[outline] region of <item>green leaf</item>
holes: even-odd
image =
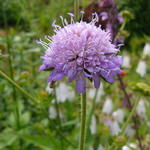
[[[53,149],[57,150],[57,149],[59,150],[60,148],[60,141],[55,139],[54,138],[50,136],[34,135],[33,136],[29,135],[23,135],[22,137],[25,141],[29,141],[28,142],[33,144],[37,146],[46,150],[55,150]]]
[[[23,125],[27,125],[29,123],[31,116],[30,112],[26,112],[22,114],[21,113],[21,117],[20,121],[21,119],[21,124]]]
[[[0,149],[2,149],[7,146],[11,145],[17,138],[17,135],[14,133],[6,133],[4,132],[0,134]]]
[[[145,122],[143,123],[142,124],[139,129],[139,134],[142,135],[146,135],[146,134],[148,131],[147,123]]]
[[[136,88],[142,92],[146,94],[150,95],[150,85],[147,84],[142,82],[140,82],[136,84]]]

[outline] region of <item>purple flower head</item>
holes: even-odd
[[[50,69],[52,69],[52,71],[48,78],[48,82],[60,80],[65,76],[67,76],[69,82],[76,80],[76,91],[79,93],[84,93],[86,89],[86,78],[87,78],[94,82],[95,88],[99,88],[100,82],[101,77],[110,83],[114,81],[114,77],[120,72],[120,66],[122,62],[121,56],[115,56],[119,50],[116,46],[111,43],[111,38],[110,33],[103,30],[99,27],[95,26],[95,24],[98,20],[98,16],[95,14],[93,14],[93,18],[91,22],[87,23],[82,21],[74,23],[73,14],[69,14],[71,15],[71,22],[69,25],[65,18],[64,20],[61,16],[63,27],[61,27],[54,22],[53,25],[55,29],[55,34],[51,37],[47,37],[47,40],[49,40],[49,44],[42,41],[38,42],[43,45],[47,49],[44,56],[42,56],[43,62],[42,66],[40,67],[40,71]]]
[[[100,15],[102,21],[104,21],[108,19],[108,15],[107,12],[102,12]]]
[[[123,18],[121,14],[118,14],[117,18],[120,24],[121,23],[123,22]]]
[[[101,7],[109,8],[110,7],[114,7],[114,4],[115,6],[114,0],[100,0],[99,5]]]

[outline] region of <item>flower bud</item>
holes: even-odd
[[[121,146],[125,145],[126,141],[127,141],[125,136],[117,136],[115,139],[115,143],[119,146]]]

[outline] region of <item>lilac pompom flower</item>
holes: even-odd
[[[54,81],[61,80],[64,76],[68,76],[68,83],[76,79],[76,91],[79,93],[84,93],[86,90],[86,78],[87,78],[94,82],[95,88],[99,88],[100,84],[100,79],[102,78],[108,82],[112,83],[117,74],[121,72],[120,67],[122,60],[121,56],[117,56],[117,53],[119,50],[115,45],[111,43],[111,37],[110,33],[103,30],[99,27],[95,26],[95,24],[98,20],[97,14],[93,14],[93,20],[89,23],[83,22],[81,16],[81,21],[74,23],[73,14],[69,13],[71,17],[71,23],[69,24],[65,18],[60,17],[62,21],[63,27],[60,26],[53,23],[55,34],[51,37],[47,36],[46,38],[48,42],[38,41],[38,43],[42,44],[46,49],[45,55],[41,57],[43,58],[43,63],[39,70],[41,71],[51,69],[52,71],[48,78],[48,82],[52,82]]]

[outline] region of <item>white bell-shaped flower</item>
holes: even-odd
[[[136,109],[137,113],[140,117],[145,118],[146,116],[145,112],[146,113],[145,103],[144,100],[141,99],[138,104]]]
[[[143,54],[143,56],[150,56],[150,43],[146,43],[144,47]]]
[[[123,61],[122,66],[125,68],[130,68],[130,57],[126,55],[123,56]]]
[[[92,134],[96,134],[96,118],[93,114],[92,118],[90,128]]]
[[[119,109],[115,111],[112,113],[112,116],[120,123],[122,123],[124,118],[124,116],[125,114],[123,109]]]
[[[104,103],[102,110],[103,113],[107,114],[111,114],[112,113],[113,105],[112,100],[108,97],[107,97]]]
[[[141,77],[144,77],[145,73],[146,75],[147,66],[145,61],[141,60],[138,65],[136,71],[139,75],[140,74]]]

